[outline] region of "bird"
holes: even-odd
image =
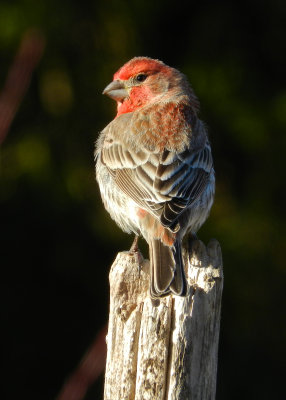
[[[117,115],[100,133],[95,146],[96,177],[104,206],[112,218],[123,231],[135,234],[135,244],[139,235],[145,239],[149,246],[150,270],[150,297],[156,299],[170,295],[186,296],[188,287],[185,275],[182,254],[182,241],[187,234],[195,235],[208,216],[214,200],[215,184],[215,175],[212,154],[206,126],[198,117],[200,105],[195,93],[184,74],[159,60],[146,57],[134,57],[123,65],[113,76],[113,80],[102,92],[117,102]]]

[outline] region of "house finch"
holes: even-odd
[[[207,217],[213,202],[215,180],[211,150],[204,124],[197,116],[199,103],[185,76],[177,70],[166,65],[160,61],[145,57],[134,57],[115,73],[113,81],[106,87],[103,93],[117,101],[117,116],[101,133],[97,142],[95,151],[96,165],[96,175],[105,207],[117,224],[126,232],[143,236],[149,245],[150,263],[150,291],[152,298],[161,297],[172,293],[182,296],[186,294],[186,283],[182,259],[181,245],[184,235],[189,232],[195,234]]]

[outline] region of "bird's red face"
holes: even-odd
[[[103,92],[105,94],[117,101],[117,116],[121,114],[134,111],[149,103],[158,96],[166,92],[169,88],[170,78],[174,70],[161,62],[156,60],[150,59],[146,57],[135,57],[127,63],[115,73],[113,81],[107,86]]]

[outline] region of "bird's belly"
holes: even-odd
[[[96,174],[100,189],[101,195],[104,205],[106,209],[109,213],[111,217],[117,224],[122,230],[128,233],[132,233],[139,234],[139,229],[138,216],[139,208],[134,201],[125,195],[117,186],[114,182],[113,179],[107,169],[104,165],[98,163],[97,166],[97,174]]]

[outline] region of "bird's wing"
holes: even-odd
[[[164,203],[170,199],[168,195],[161,194],[159,191],[154,190],[154,183],[157,175],[156,170],[158,170],[160,154],[151,154],[148,150],[144,149],[137,151],[131,150],[117,141],[112,144],[108,146],[104,146],[101,152],[101,161],[108,169],[118,187],[129,197],[133,199],[138,206],[148,211],[157,218],[159,218],[163,209]]]
[[[210,144],[206,141],[204,147],[196,152],[187,149],[182,153],[176,155],[165,152],[165,158],[160,165],[157,172],[157,178],[155,184],[155,188],[163,194],[171,199],[165,203],[160,219],[162,224],[170,229],[174,229],[178,218],[186,208],[191,206],[196,203],[205,189],[208,183],[213,166]],[[168,158],[170,159],[168,163]]]
[[[205,188],[212,168],[212,160],[210,148],[206,140],[199,149],[193,150],[191,145],[180,153],[165,149],[163,152],[153,151],[143,146],[137,147],[128,139],[133,136],[131,131],[126,136],[126,121],[128,126],[128,114],[123,122],[125,130],[111,123],[105,130],[105,137],[100,155],[101,161],[108,169],[118,187],[141,207],[159,219],[163,225],[171,229],[175,227],[178,218],[185,208],[192,205],[198,199]],[[122,136],[118,135],[121,130]]]

